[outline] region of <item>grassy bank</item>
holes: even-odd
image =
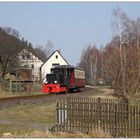
[[[47,129],[52,126],[56,123],[56,114],[55,116],[56,110],[56,103],[54,102],[50,102],[52,103],[48,103],[37,105],[28,105],[12,107],[6,109],[0,110],[0,136],[3,137],[18,138],[16,137],[31,138],[82,138],[107,137],[111,137],[109,133],[105,133],[101,130],[96,130],[87,135],[79,132],[72,133],[74,134],[61,132],[53,133],[49,132]]]
[[[13,107],[8,108],[1,110],[0,111],[0,133],[1,137],[6,137],[2,135],[5,133],[9,135],[8,137],[49,137],[47,138],[53,137],[108,137],[108,135],[106,136],[106,133],[102,132],[104,136],[103,136],[97,132],[97,136],[93,135],[87,135],[76,132],[76,134],[62,133],[63,132],[55,133],[51,133],[47,131],[46,130],[56,124],[56,100],[66,99],[67,95],[59,95],[61,96],[55,95],[57,96],[54,96],[44,104],[24,105],[20,105]],[[89,89],[87,88],[82,91],[84,92],[74,93],[70,93],[69,96],[89,97],[93,97],[95,98],[99,96],[102,97],[107,97],[112,98],[112,90],[108,88],[97,88]],[[0,91],[1,96],[7,94],[9,97],[9,93],[1,93]],[[34,94],[36,93],[31,93]],[[94,133],[95,135],[95,130]]]
[[[23,135],[30,132],[30,133],[34,131],[35,130],[45,131],[47,128],[55,124],[55,103],[51,104],[47,103],[46,104],[38,105],[30,105],[18,106],[9,108],[2,110],[0,110],[0,134],[6,133],[9,132],[13,134],[16,134],[17,136],[22,134]]]
[[[25,134],[19,135],[19,137],[26,138],[109,138],[113,137],[107,132],[104,132],[100,129],[96,130],[95,130],[89,133],[90,134],[85,134],[77,131],[77,132],[72,133],[60,132],[56,132],[52,133],[48,131],[34,131],[30,133],[29,132]],[[8,133],[6,133],[0,136],[3,138],[8,138],[10,137],[15,138],[17,137],[16,133],[14,134]]]

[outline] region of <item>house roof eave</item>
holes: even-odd
[[[68,66],[69,64],[66,60],[61,54],[58,50],[55,50],[47,59],[40,67],[40,68],[53,56],[55,52],[58,52],[59,54],[67,64]]]

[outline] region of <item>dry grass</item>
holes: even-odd
[[[47,126],[47,128],[49,128],[56,124],[56,99],[58,99],[54,96],[55,97],[53,101],[49,101],[44,104],[36,105],[20,105],[13,107],[8,108],[3,110],[0,110],[0,135],[7,133],[12,134],[8,136],[1,136],[4,137],[51,137],[49,138],[54,137],[67,137],[65,138],[72,137],[85,137],[83,138],[90,137],[111,137],[107,134],[109,133],[105,133],[100,130],[96,130],[92,132],[88,135],[78,132],[76,132],[73,134],[61,132],[55,133],[51,133],[47,131],[45,131]],[[87,96],[91,95],[95,96],[93,90],[88,90],[84,92],[76,95],[82,96],[80,95]],[[5,96],[9,96],[9,92],[5,92],[0,90],[0,97]],[[104,94],[102,90],[102,92],[98,91],[97,95],[101,94]],[[92,94],[87,94],[90,92]],[[72,95],[74,94],[69,94]]]
[[[28,96],[33,95],[44,94],[42,90],[35,90],[31,91],[19,92],[11,92],[7,90],[2,89],[0,85],[0,98],[8,97],[19,96]]]
[[[96,138],[111,138],[112,137],[109,132],[105,132],[100,128],[97,129],[89,133],[90,136]]]
[[[77,131],[77,132],[72,133],[60,132],[54,132],[52,133],[47,130],[45,131],[47,132],[41,131],[36,130],[28,134],[21,135],[17,137],[30,138],[112,138],[110,134],[108,132],[104,132],[100,129],[97,130],[95,130],[89,133],[90,134],[85,134]],[[0,136],[3,138],[16,138],[17,136],[16,134],[13,134],[9,132],[7,133],[5,133]]]
[[[77,132],[72,133],[60,132],[56,132],[52,133],[48,131],[44,132],[34,131],[33,134],[32,132],[30,136],[33,137],[40,137],[55,138],[111,138],[111,136],[108,132],[104,132],[100,129],[96,130],[95,130],[89,133],[90,134],[85,134],[77,131]]]
[[[25,135],[25,134],[33,132],[34,130],[38,130],[41,131],[46,130],[46,127],[50,127],[55,124],[56,120],[55,109],[55,103],[51,104],[46,103],[42,105],[24,105],[13,107],[8,108],[6,109],[0,110],[0,134],[6,133],[9,132],[13,134],[14,135],[16,134],[17,137],[21,135]]]
[[[1,89],[1,85],[0,87],[0,98],[13,96],[13,94],[10,94],[9,91],[3,91],[5,90]]]

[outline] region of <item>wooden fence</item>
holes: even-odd
[[[14,81],[4,80],[0,83],[2,83],[2,87],[5,91],[6,90],[10,92],[14,92],[12,93],[17,92],[26,92],[41,91],[42,89],[42,84],[38,83],[40,82],[26,81]]]
[[[140,107],[130,105],[122,100],[116,99],[104,99],[98,98],[94,99],[94,98],[69,97],[66,101],[62,101],[57,103],[57,125],[50,130],[55,131],[64,131],[69,132],[80,131],[84,133],[88,133],[93,130],[100,128],[105,132],[109,132],[112,136],[113,137],[140,137]]]

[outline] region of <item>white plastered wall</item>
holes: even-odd
[[[44,83],[46,81],[45,77],[46,79],[46,74],[50,74],[51,72],[51,68],[53,67],[52,64],[56,63],[54,64],[65,65],[69,65],[67,63],[61,55],[56,51],[46,62],[45,64],[44,62],[44,64],[41,68],[42,79]],[[56,57],[57,56],[59,57]]]

